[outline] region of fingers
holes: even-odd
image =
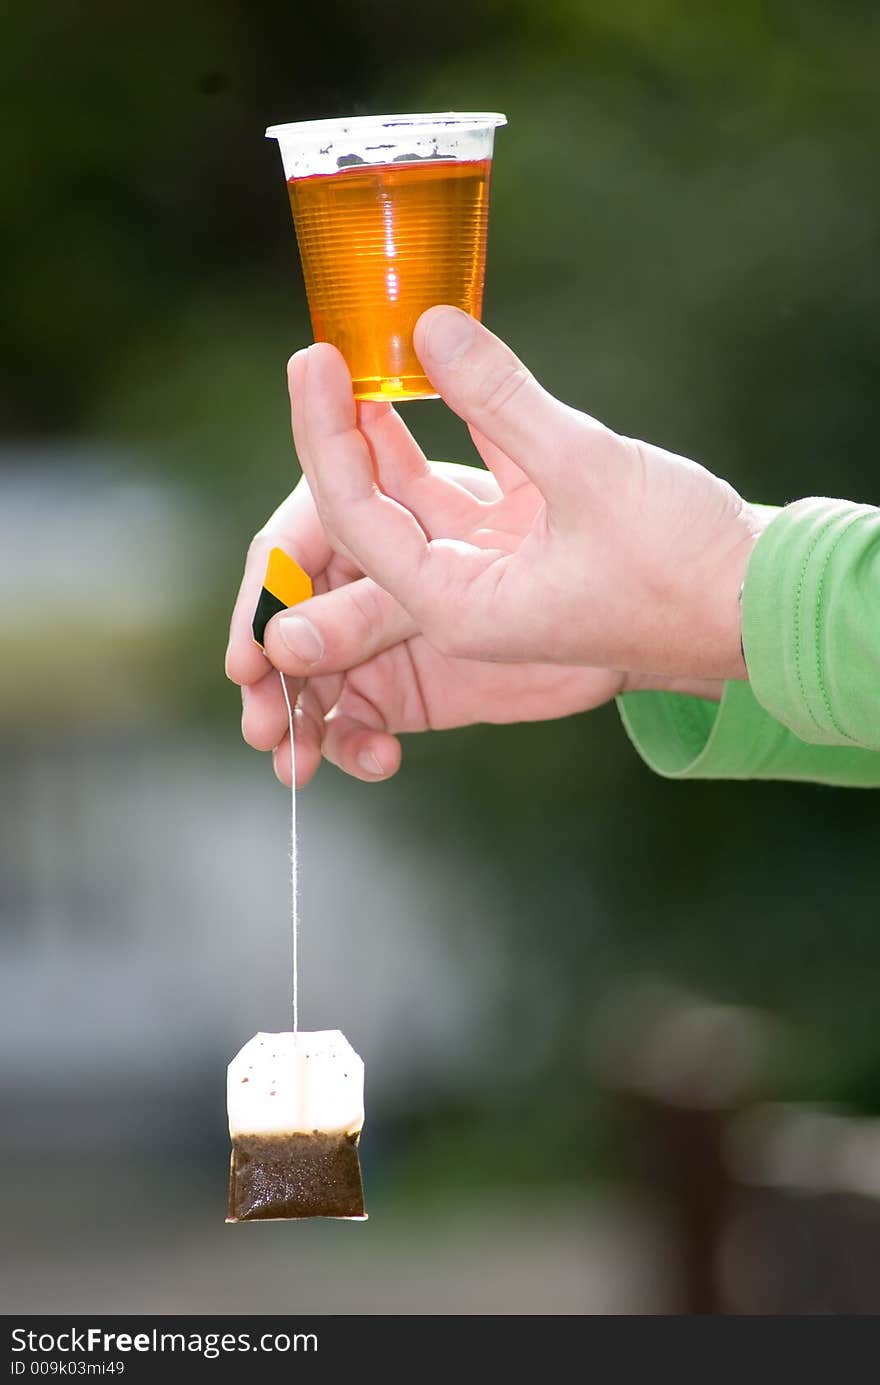
[[[430,379],[449,407],[505,455],[519,465],[550,502],[566,502],[583,488],[573,453],[587,419],[546,392],[509,348],[471,316],[454,307],[435,306],[419,317],[414,336],[416,351]],[[492,460],[498,461],[498,453],[490,453]]]
[[[301,479],[294,491],[278,508],[255,537],[248,550],[244,573],[231,619],[226,661],[227,676],[234,682],[244,685],[255,682],[267,672],[270,664],[253,640],[252,621],[265,574],[269,551],[276,545],[288,552],[307,573],[314,575],[325,568],[332,552],[305,479]]]
[[[506,452],[488,439],[474,424],[468,425],[470,435],[481,458],[497,482],[499,488],[505,494],[528,482],[529,478],[524,470],[508,456]]]
[[[346,773],[365,782],[378,782],[395,774],[400,767],[402,756],[401,746],[397,738],[389,733],[371,728],[353,717],[333,713],[326,719],[323,749],[324,757]]]
[[[356,424],[370,443],[378,476],[385,492],[396,497],[403,491],[430,476],[430,468],[423,451],[410,432],[402,418],[388,402],[356,402]],[[346,373],[346,388],[350,392],[351,386]]]
[[[321,459],[314,480],[316,497],[325,530],[333,534],[379,584],[398,597],[416,588],[427,559],[427,540],[415,517],[399,503],[381,493],[376,485],[369,446],[357,426],[357,416],[348,371],[340,354],[333,348],[320,342],[308,352],[301,408],[309,457]]]
[[[430,463],[403,420],[389,402],[356,402],[356,423],[369,445],[375,478],[385,494],[401,502],[415,515],[425,532],[431,534],[469,528],[474,520],[472,497],[488,502],[499,499],[499,489],[486,474],[474,467],[447,463]],[[299,352],[291,359],[288,370],[294,440],[305,472],[315,493],[314,459],[310,451],[303,419],[303,397],[308,349]],[[335,372],[334,384],[347,396],[352,392],[348,369]],[[517,483],[527,478],[508,460],[508,470],[516,473]]]
[[[331,346],[319,343],[308,351],[302,405],[309,455],[318,461],[314,479],[316,501],[326,532],[334,535],[363,571],[397,600],[430,638],[445,639],[453,625],[461,620],[461,597],[472,582],[482,577],[493,560],[490,551],[453,539],[428,541],[415,516],[401,504],[381,492],[376,484],[368,442],[357,426],[357,416],[348,371],[340,354]]]
[[[307,685],[294,709],[294,727],[296,758],[296,780],[298,788],[304,787],[313,777],[321,763],[324,722],[323,708],[314,688]],[[287,714],[285,705],[283,719],[283,730],[277,746],[273,749],[273,768],[280,781],[289,787],[291,778],[291,764],[290,741]],[[273,679],[283,704],[279,680],[276,673]]]
[[[350,776],[365,782],[381,782],[398,772],[402,759],[402,749],[397,738],[387,733],[373,732],[356,722],[340,719],[338,725],[331,723],[335,728],[334,753],[323,756]],[[297,734],[296,766],[297,770],[297,788],[304,787],[313,777],[320,765],[321,756],[304,758],[301,739]],[[290,749],[289,736],[286,732],[283,739],[273,754],[273,766],[278,781],[290,787]]]
[[[435,461],[430,463],[432,471],[445,476],[467,491],[478,500],[492,505],[502,498],[502,491],[495,477],[491,472],[477,466],[457,463]]]
[[[321,436],[319,432],[314,440],[310,434],[307,413],[307,391],[310,378],[309,365],[310,355],[317,351],[324,370],[319,370],[317,378],[322,392],[322,405],[335,398],[336,406],[350,412],[354,428],[357,416],[351,377],[340,352],[329,344],[323,342],[315,347],[301,350],[292,357],[288,367],[288,377],[294,442],[313,496],[319,501],[319,488],[316,467],[321,457]],[[330,549],[350,560],[352,555],[339,534],[326,524],[326,518],[322,513],[321,518]]]
[[[339,685],[333,680],[320,680],[324,696],[319,696],[315,685],[307,685],[294,712],[295,727],[297,788],[306,785],[315,774],[323,757],[351,776],[365,782],[378,782],[393,775],[400,767],[402,752],[398,739],[375,724],[371,725],[357,716],[339,713],[333,709],[325,718],[324,706],[333,702]],[[280,781],[289,786],[291,775],[290,741],[286,709],[278,678],[275,674],[268,682],[275,687],[266,689],[266,706],[276,701],[274,721],[279,737],[273,751],[273,768]],[[365,705],[365,715],[370,716],[370,707]],[[248,705],[248,715],[252,713],[253,704]]]
[[[292,433],[295,448],[303,473],[313,494],[315,493],[312,461],[308,448],[302,406],[308,348],[302,348],[290,358],[287,369]]]
[[[273,669],[257,682],[242,688],[242,736],[246,743],[255,749],[264,752],[271,751],[278,745],[288,725],[288,719],[277,670]],[[290,680],[289,694],[293,700],[301,686]]]
[[[231,619],[226,659],[226,673],[231,680],[242,685],[253,683],[262,677],[270,666],[253,639],[251,624],[263,579],[269,550],[276,545],[284,549],[312,576],[323,571],[331,555],[332,550],[319,519],[312,497],[302,450],[297,447],[304,475],[294,490],[273,513],[251,543],[246,560],[244,573]],[[295,441],[305,433],[299,421],[301,389],[306,353],[304,349],[295,354],[288,363],[288,374]]]
[[[473,526],[475,515],[474,492],[457,483],[456,477],[440,472],[430,465],[403,420],[390,404],[357,404],[357,423],[370,448],[374,472],[383,493],[398,501],[414,514],[424,532],[430,537],[464,532]]]
[[[242,735],[248,744],[261,751],[272,751],[275,759],[282,741],[289,741],[285,752],[288,784],[290,759],[288,714],[277,670],[273,670],[257,683],[242,689]],[[303,692],[301,683],[288,679],[288,693],[292,702],[298,695],[300,700],[294,711],[297,758],[297,784],[306,784],[313,775],[321,762],[323,735],[323,710],[312,689],[307,686]]]
[[[347,773],[366,782],[375,782],[396,773],[401,761],[401,749],[396,737],[387,732],[378,713],[361,697],[345,696],[343,681],[337,677],[323,677],[303,686],[300,680],[288,679],[288,692],[292,702],[298,697],[294,712],[296,751],[297,787],[305,786],[315,774],[323,757]],[[290,753],[288,713],[277,670],[273,671],[253,686],[243,689],[242,731],[245,741],[255,749],[273,752],[273,763],[276,775],[283,783],[290,784]]]
[[[267,627],[265,639],[266,653],[273,666],[297,677],[343,672],[362,663],[417,633],[417,626],[405,609],[387,592],[365,577],[334,589],[274,617]]]

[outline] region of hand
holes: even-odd
[[[241,684],[245,704],[242,722],[244,738],[257,749],[274,749],[276,774],[289,783],[290,761],[286,711],[276,668],[296,676],[295,691],[304,687],[296,713],[297,782],[304,785],[317,768],[323,755],[357,778],[375,781],[393,774],[401,762],[396,732],[465,725],[476,721],[505,722],[558,717],[600,705],[625,687],[623,674],[588,668],[475,662],[442,655],[422,638],[406,610],[330,546],[304,478],[253,541],[232,622],[227,662],[229,677]],[[360,405],[357,422],[375,458],[381,485],[415,508],[432,531],[481,540],[486,517],[503,503],[503,492],[494,476],[472,467],[428,463],[390,404]],[[276,544],[290,552],[313,577],[316,597],[270,623],[266,636],[267,658],[252,641],[250,625],[270,548]],[[306,355],[299,352],[289,371],[295,440],[307,473],[314,469],[303,418]],[[515,468],[499,466],[499,472],[512,490],[524,484]],[[295,636],[313,639],[313,648],[297,654],[285,641]],[[322,379],[320,365],[312,384]]]
[[[303,462],[325,531],[335,551],[395,599],[435,650],[446,657],[630,670],[650,678],[723,679],[747,677],[740,646],[739,589],[762,521],[730,486],[697,464],[648,444],[625,438],[550,396],[504,344],[457,308],[437,307],[423,315],[416,327],[416,349],[429,377],[446,403],[468,423],[477,448],[499,482],[501,497],[482,505],[479,522],[467,536],[427,511],[411,475],[384,471],[385,444],[368,425],[370,416],[356,408],[344,359],[328,344],[313,345],[301,360],[301,418],[298,433],[307,442]]]

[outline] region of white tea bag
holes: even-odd
[[[340,1030],[312,1032],[257,1033],[228,1066],[227,1103],[232,1152],[230,1172],[228,1221],[328,1217],[366,1219],[357,1146],[364,1119],[363,1091],[364,1065]]]

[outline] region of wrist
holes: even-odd
[[[652,639],[634,648],[625,690],[679,691],[697,696],[719,696],[724,682],[749,680],[743,652],[741,595],[754,546],[775,512],[748,504],[727,486],[727,515],[723,527],[717,526],[715,535],[704,542],[701,560],[688,560],[686,549],[677,563],[675,552],[670,554],[665,576],[666,588],[656,593],[656,605],[649,600],[646,610]],[[641,653],[653,642],[656,661],[654,672],[640,663]]]
[[[742,594],[749,562],[758,539],[772,516],[762,507],[755,507],[738,499],[738,507],[725,542],[703,574],[691,596],[688,633],[684,637],[695,657],[690,666],[683,661],[682,672],[724,681],[748,681],[742,641]]]

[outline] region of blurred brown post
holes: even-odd
[[[607,1086],[630,1093],[636,1104],[638,1145],[647,1147],[649,1185],[673,1215],[677,1234],[677,1272],[682,1314],[724,1314],[726,1310],[719,1280],[720,1247],[737,1191],[722,1154],[729,1115],[751,1101],[766,1078],[777,1035],[765,1017],[744,1008],[714,1004],[661,982],[643,981],[624,988],[597,1019],[591,1049],[593,1060]]]
[[[717,1110],[685,1109],[646,1103],[648,1121],[656,1125],[661,1153],[658,1171],[662,1170],[667,1197],[674,1214],[679,1242],[682,1314],[724,1314],[725,1308],[718,1281],[718,1251],[731,1202],[732,1184],[722,1160],[722,1141],[725,1115]]]

